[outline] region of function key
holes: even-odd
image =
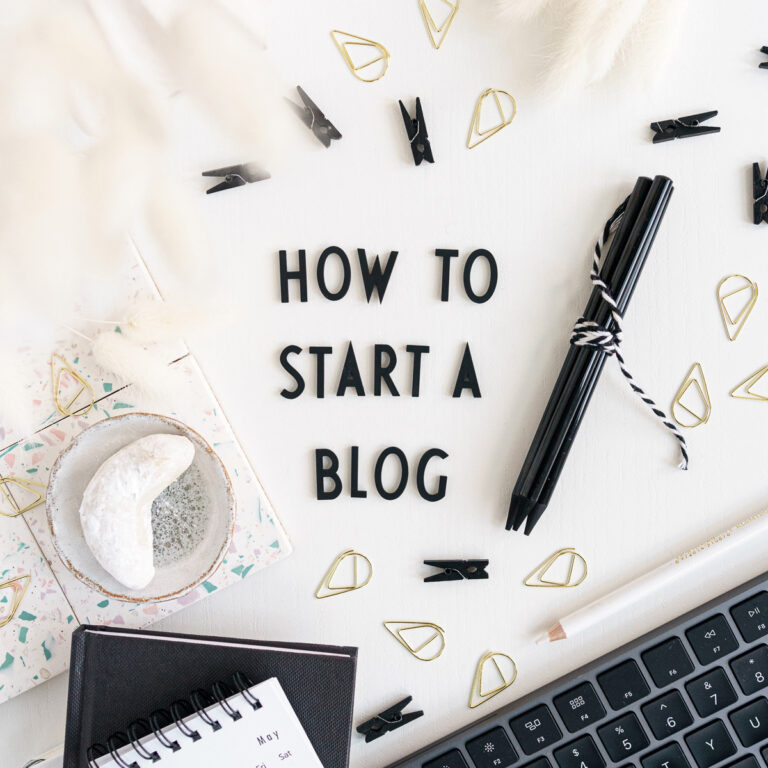
[[[636,715],[630,713],[598,729],[598,734],[610,757],[616,763],[649,746],[649,741]]]
[[[650,693],[650,689],[637,664],[634,660],[629,660],[598,676],[598,682],[612,708],[618,710],[643,698]]]
[[[464,758],[457,749],[454,749],[449,752],[423,765],[423,768],[469,768]]]
[[[657,687],[663,687],[693,672],[694,666],[680,639],[674,637],[642,654],[643,661]]]
[[[709,768],[735,754],[737,749],[724,724],[717,720],[685,737],[686,742],[697,763],[700,768]]]
[[[558,696],[554,700],[555,707],[569,732],[573,733],[599,720],[605,716],[606,712],[604,707],[592,685],[586,682]]]
[[[466,744],[466,749],[476,768],[509,768],[517,761],[518,756],[504,728],[499,726],[476,738]]]
[[[586,735],[554,751],[554,756],[560,768],[605,768],[606,763],[597,748],[593,740],[590,736]]]
[[[748,653],[741,656],[731,662],[731,667],[741,688],[745,694],[749,695],[760,690],[768,685],[768,646],[762,645]]]
[[[676,691],[671,691],[663,696],[643,706],[642,712],[656,739],[662,740],[689,726],[693,723],[693,719],[680,693]]]
[[[679,745],[675,743],[671,743],[665,747],[642,758],[641,763],[643,768],[690,768],[690,764],[684,755]]]
[[[541,705],[510,721],[511,728],[525,754],[530,755],[553,744],[560,739],[562,734],[551,713],[546,705]]]
[[[688,630],[686,635],[694,650],[701,664],[708,664],[730,653],[738,648],[738,642],[723,614],[718,614]]]
[[[731,609],[732,616],[746,642],[752,642],[768,634],[768,592],[763,591],[743,602]]]
[[[729,717],[740,740],[746,748],[768,739],[768,701],[761,698],[731,713]]]
[[[722,667],[717,667],[687,684],[686,689],[699,715],[703,717],[707,717],[736,702],[738,697],[736,692]]]

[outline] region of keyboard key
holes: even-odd
[[[593,740],[590,736],[584,736],[554,751],[554,756],[559,768],[605,768],[605,762],[598,750]]]
[[[739,648],[738,643],[723,614],[718,614],[688,630],[686,635],[699,660],[703,664],[709,664]]]
[[[724,724],[717,720],[685,737],[686,742],[697,763],[700,768],[709,768],[735,754],[737,749]]]
[[[598,676],[598,682],[612,708],[618,710],[643,698],[650,693],[650,689],[636,662],[629,660]]]
[[[642,654],[643,661],[657,687],[663,687],[693,672],[694,666],[680,639],[675,637],[661,644]]]
[[[656,739],[661,740],[666,738],[689,726],[693,723],[693,719],[680,693],[676,691],[671,691],[665,695],[643,706],[642,712]]]
[[[768,634],[768,592],[761,592],[731,609],[732,616],[746,642],[750,643]]]
[[[699,715],[703,717],[707,717],[736,702],[738,697],[736,692],[723,669],[718,667],[697,678],[686,685],[686,689]]]
[[[759,765],[755,757],[751,755],[746,755],[735,762],[726,767],[729,768],[759,768]]]
[[[551,713],[546,705],[541,705],[510,721],[511,728],[525,754],[530,755],[553,744],[561,738],[562,734]]]
[[[768,685],[768,646],[762,645],[730,662],[731,668],[743,692],[747,695],[757,692]]]
[[[649,745],[649,741],[636,715],[630,713],[598,729],[598,734],[612,761],[617,762],[626,758],[645,748]]]
[[[537,759],[522,768],[551,768],[550,761],[546,758],[542,757]]]
[[[599,720],[605,716],[606,712],[604,707],[592,685],[588,682],[580,685],[555,698],[554,703],[559,714],[569,732],[573,733]]]
[[[518,756],[504,728],[499,726],[476,738],[466,744],[466,749],[476,768],[509,768],[517,761]]]
[[[730,720],[741,742],[746,748],[768,739],[768,701],[762,698],[741,708],[730,714]]]
[[[671,743],[665,747],[642,758],[641,760],[642,768],[690,768],[690,764],[684,755],[679,745],[675,743]]]
[[[457,749],[454,749],[449,752],[423,765],[423,768],[469,768],[464,758]]]
[[[762,758],[763,756],[763,760],[768,766],[768,746],[761,751]]]

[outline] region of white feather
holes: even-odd
[[[143,394],[162,400],[167,404],[173,403],[175,394],[184,387],[184,379],[178,366],[169,366],[171,354],[163,354],[163,346],[149,348],[131,340],[122,334],[111,330],[97,334],[92,346],[94,362],[101,368],[108,372],[122,385],[131,384]]]
[[[503,18],[511,20],[521,20],[526,21],[532,19],[543,12],[552,10],[557,6],[562,4],[563,0],[497,0],[497,6],[499,14]]]

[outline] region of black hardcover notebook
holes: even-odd
[[[88,768],[88,748],[94,745],[106,743],[112,735],[123,732],[129,724],[171,704],[198,689],[211,690],[215,684],[240,672],[256,683],[277,677],[324,768],[347,768],[352,726],[357,649],[348,647],[266,642],[83,625],[73,633],[64,755],[64,768]]]

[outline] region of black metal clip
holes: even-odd
[[[209,194],[229,189],[270,178],[270,174],[253,163],[248,163],[226,167],[204,172],[201,174],[205,177],[223,177],[224,181],[208,189],[205,194]]]
[[[768,46],[762,46],[760,50],[762,54],[768,54]],[[759,68],[764,69],[768,69],[768,62],[764,62],[759,64]]]
[[[768,166],[766,172],[766,177],[763,179],[759,161],[753,164],[753,216],[754,224],[758,225],[764,221],[768,224]]]
[[[286,99],[300,118],[316,137],[326,148],[330,147],[331,141],[341,139],[342,135],[334,125],[326,118],[324,114],[310,98],[301,87],[297,85],[296,88],[304,106],[299,105],[289,99]]]
[[[654,132],[653,143],[658,143],[680,138],[684,138],[712,133],[720,132],[721,128],[713,126],[700,126],[701,123],[717,115],[718,110],[662,121],[651,123],[650,127]]]
[[[490,561],[486,559],[484,560],[425,560],[423,564],[443,569],[442,573],[435,574],[424,579],[427,583],[432,582],[453,581],[467,579],[488,579],[489,575],[485,570]]]
[[[402,710],[409,705],[412,700],[411,695],[357,727],[357,732],[364,735],[366,744],[378,738],[405,725],[422,716],[424,712],[420,711],[403,714]]]
[[[402,101],[399,101],[402,116],[412,152],[415,165],[418,166],[424,160],[430,163],[434,163],[431,147],[428,137],[427,129],[421,105],[420,98],[416,97],[416,119],[411,118]]]

